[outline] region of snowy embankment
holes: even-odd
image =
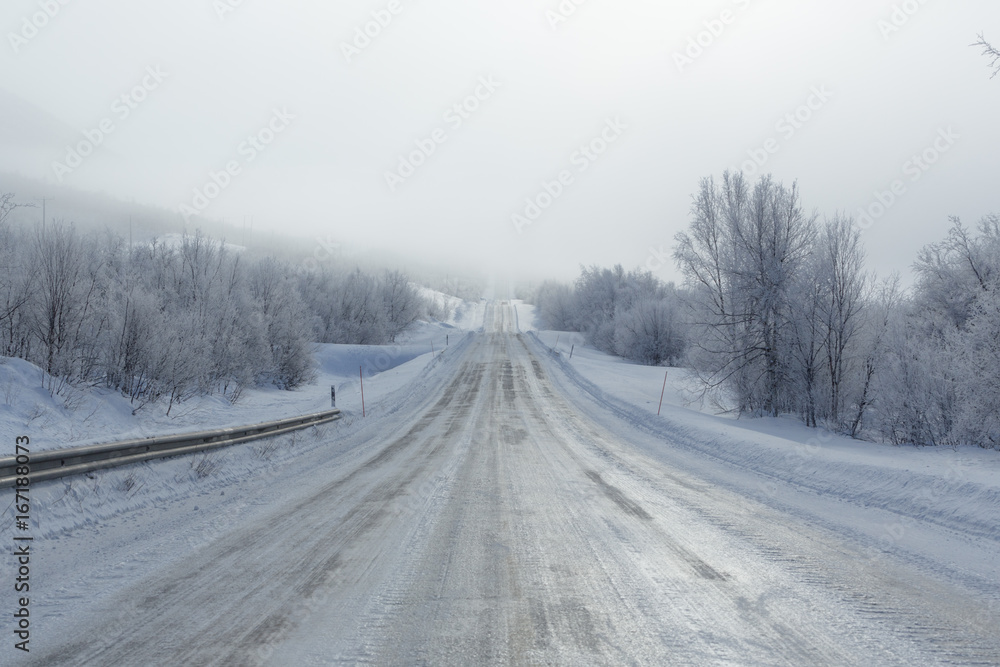
[[[737,419],[712,401],[698,400],[697,386],[685,369],[649,367],[634,364],[584,346],[579,334],[532,329],[534,315],[531,306],[518,304],[521,326],[528,340],[546,361],[554,381],[569,398],[599,421],[612,425],[624,421],[638,432],[633,442],[654,458],[670,460],[707,480],[798,515],[813,524],[827,525],[840,534],[850,533],[874,554],[892,553],[939,571],[947,569],[973,586],[981,578],[996,580],[998,564],[983,555],[1000,549],[1000,452],[975,448],[932,448],[900,447],[851,439],[825,430],[808,428],[794,418]],[[661,416],[656,415],[666,372],[667,379]]]
[[[168,416],[166,400],[141,406],[115,391],[98,388],[76,389],[64,386],[53,395],[43,387],[53,384],[38,367],[19,359],[0,358],[0,438],[11,443],[16,435],[30,433],[35,451],[181,433],[205,429],[232,427],[317,412],[331,408],[330,387],[337,388],[337,407],[348,413],[361,412],[360,375],[364,373],[366,406],[375,409],[385,395],[410,381],[432,360],[434,353],[445,349],[449,335],[454,343],[457,334],[474,329],[477,312],[481,323],[482,309],[479,304],[462,304],[448,323],[422,322],[401,336],[397,344],[381,346],[318,344],[314,348],[317,375],[315,381],[288,392],[273,387],[247,389],[234,404],[219,395],[196,397],[174,405]]]
[[[218,396],[198,397],[174,406],[168,417],[165,402],[149,404],[138,410],[117,392],[94,388],[78,390],[64,388],[54,396],[43,387],[44,375],[39,368],[20,359],[0,359],[0,442],[13,443],[16,436],[28,435],[33,452],[59,448],[250,424],[330,409],[330,386],[337,387],[337,405],[344,413],[339,422],[293,434],[196,455],[156,460],[35,485],[38,528],[37,537],[55,540],[79,528],[92,528],[113,516],[131,511],[155,508],[185,497],[198,498],[264,474],[271,475],[310,456],[322,457],[337,453],[337,446],[330,447],[327,436],[370,429],[381,417],[393,414],[411,393],[438,382],[452,353],[463,346],[467,333],[482,327],[482,303],[466,303],[457,308],[448,322],[421,322],[403,335],[395,345],[377,346],[323,344],[315,347],[317,380],[293,391],[264,388],[247,389],[235,404]],[[366,419],[362,420],[360,376],[363,371]],[[13,508],[7,509],[3,523],[5,531],[13,522]]]
[[[290,391],[283,391],[273,387],[247,389],[234,404],[220,395],[195,397],[173,406],[168,416],[166,400],[139,407],[116,391],[94,388],[81,390],[64,387],[53,395],[43,387],[44,375],[39,368],[19,359],[4,359],[0,365],[0,434],[9,442],[15,434],[30,434],[36,451],[244,425],[321,411],[331,407],[330,386],[337,386],[338,408],[361,411],[359,373],[364,368],[366,380],[378,374],[384,376],[366,386],[366,398],[376,403],[386,386],[395,386],[413,376],[431,358],[430,347],[411,345],[376,347],[346,345],[317,345],[314,354],[317,364],[316,381]]]
[[[378,424],[406,405],[412,394],[424,392],[450,374],[452,360],[468,341],[467,333],[447,323],[417,325],[401,344],[393,346],[320,345],[317,350],[318,381],[295,392],[262,389],[248,390],[236,405],[210,397],[184,403],[167,418],[161,405],[148,406],[133,416],[129,402],[116,394],[91,390],[79,396],[79,403],[67,407],[58,395],[54,400],[42,386],[39,369],[14,358],[0,365],[0,387],[8,386],[6,396],[0,389],[0,437],[11,443],[16,435],[29,435],[32,451],[78,444],[252,423],[328,409],[330,384],[337,387],[337,404],[345,413],[341,421],[295,433],[195,455],[150,461],[33,485],[35,536],[54,549],[59,540],[84,529],[97,538],[142,542],[155,539],[141,517],[149,512],[181,503],[191,512],[226,504],[220,518],[212,519],[212,532],[221,527],[227,515],[246,509],[246,501],[233,496],[243,484],[294,477],[294,470],[316,466],[332,457],[347,456],[358,443],[378,436]],[[99,527],[116,516],[134,516],[127,535],[107,535]],[[364,369],[366,419],[362,419],[359,374]],[[4,531],[12,529],[14,509],[9,507],[2,520]],[[445,347],[445,335],[450,336],[450,347]]]

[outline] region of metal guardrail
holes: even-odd
[[[338,420],[342,416],[339,408],[313,414],[245,426],[111,443],[37,452],[30,455],[30,471],[29,478],[32,483],[153,459],[185,454],[252,441]],[[17,462],[16,457],[0,457],[0,488],[15,486]]]

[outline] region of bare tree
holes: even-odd
[[[674,364],[681,358],[686,344],[682,321],[680,316],[677,296],[673,294],[668,297],[644,297],[615,318],[615,330],[616,354],[649,365]]]
[[[797,278],[795,290],[796,296],[790,303],[790,335],[789,355],[791,360],[793,385],[799,396],[799,411],[807,426],[815,427],[818,423],[819,403],[818,388],[822,377],[824,352],[827,340],[822,314],[827,297],[827,287],[821,253],[814,253]]]
[[[0,226],[3,226],[8,216],[17,208],[35,208],[36,204],[30,203],[26,204],[22,203],[18,203],[15,199],[15,193],[4,193],[0,192]]]
[[[900,279],[897,273],[885,280],[873,290],[871,307],[865,320],[864,335],[864,354],[860,379],[861,380],[854,403],[855,409],[850,426],[850,437],[858,437],[865,419],[866,413],[874,400],[874,384],[877,374],[885,366],[886,344],[893,318],[898,310],[901,299]]]
[[[293,388],[311,378],[313,361],[309,349],[306,327],[301,325],[306,319],[305,308],[300,295],[293,285],[287,268],[276,260],[270,257],[259,261],[252,266],[248,283],[249,295],[254,305],[254,317],[258,320],[260,328],[265,332],[273,367],[269,375],[276,386],[287,389]]]
[[[29,301],[33,287],[33,272],[27,269],[31,261],[18,249],[25,245],[25,240],[19,231],[6,224],[7,217],[17,208],[34,206],[16,203],[14,193],[0,193],[0,334],[2,338],[0,345],[0,355],[13,356],[25,354],[28,342],[24,327],[19,326],[19,322],[24,319],[25,306]]]
[[[975,300],[980,293],[988,290],[1000,275],[1000,216],[988,215],[981,220],[978,226],[979,236],[964,226],[958,217],[951,217],[952,226],[945,240],[931,244],[920,250],[916,264],[918,305],[926,314],[935,316],[928,318],[929,332],[941,338],[950,328],[963,329],[974,313]]]
[[[76,297],[84,266],[78,238],[73,227],[68,228],[56,222],[45,231],[38,231],[34,240],[34,253],[33,262],[38,274],[40,298],[34,320],[34,332],[45,351],[44,369],[50,376],[69,371],[61,363],[61,354],[75,329],[79,307]]]
[[[539,318],[546,328],[562,331],[573,331],[577,330],[576,318],[577,314],[576,299],[574,290],[568,285],[552,281],[544,281],[535,293],[534,300]]]
[[[1000,50],[985,40],[983,33],[978,34],[978,41],[972,44],[971,46],[983,48],[982,54],[990,59],[990,67],[994,69],[990,77],[993,78],[1000,72]]]
[[[826,286],[826,297],[823,302],[821,313],[826,333],[826,358],[830,392],[829,417],[835,425],[840,421],[848,372],[849,350],[860,330],[864,306],[864,298],[869,281],[864,271],[865,256],[860,237],[860,231],[852,219],[836,216],[826,224],[820,237],[819,248]]]
[[[423,301],[416,289],[411,285],[408,277],[399,271],[390,271],[386,270],[381,281],[381,288],[386,319],[388,342],[395,342],[397,336],[408,327],[417,321],[423,308]]]
[[[675,257],[695,296],[695,322],[701,325],[704,334],[697,338],[707,385],[716,387],[725,382],[737,391],[740,412],[762,412],[776,416],[786,405],[785,383],[787,346],[791,337],[789,314],[796,274],[808,259],[815,234],[815,216],[806,216],[802,210],[796,185],[788,188],[764,176],[751,188],[742,174],[725,173],[719,187],[710,179],[703,181],[693,206],[690,232],[678,233]]]
[[[575,284],[577,296],[577,319],[579,328],[589,342],[599,349],[614,354],[614,320],[616,312],[620,312],[621,304],[629,277],[621,265],[617,265],[610,269],[595,266],[583,269]]]

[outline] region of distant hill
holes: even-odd
[[[79,133],[75,128],[5,89],[0,88],[0,117],[3,121],[0,125],[0,171],[10,170],[42,177],[50,168],[52,160],[67,143],[76,138]]]
[[[27,224],[40,224],[42,217],[42,198],[46,198],[45,211],[47,221],[60,220],[78,225],[81,229],[109,229],[127,235],[131,224],[133,234],[139,239],[167,233],[180,233],[183,229],[183,220],[178,213],[166,209],[121,200],[105,193],[85,191],[8,171],[0,171],[0,191],[15,193],[18,203],[35,204],[35,208],[18,209],[11,217],[12,221]],[[215,236],[224,229],[209,229],[212,225],[206,224],[205,231]]]
[[[448,267],[437,266],[420,258],[375,250],[363,250],[313,237],[255,229],[249,220],[246,228],[212,219],[197,219],[185,226],[182,216],[174,210],[119,199],[107,193],[86,191],[9,171],[0,171],[0,193],[15,193],[17,202],[36,206],[17,210],[9,217],[12,224],[39,225],[42,219],[42,198],[46,199],[46,219],[74,224],[82,230],[110,230],[141,243],[154,238],[175,237],[185,231],[192,233],[199,229],[206,234],[257,254],[275,255],[291,262],[302,262],[302,267],[323,266],[344,270],[359,268],[377,273],[384,268],[398,269],[407,273],[413,281],[451,295],[474,301],[482,294],[487,279],[480,271],[459,261]]]

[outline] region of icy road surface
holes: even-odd
[[[220,528],[216,537],[81,609],[30,655],[35,664],[156,665],[205,664],[248,665],[399,664],[898,665],[1000,663],[1000,624],[994,611],[937,575],[895,559],[875,557],[845,535],[744,497],[640,452],[625,425],[613,430],[590,418],[561,395],[540,362],[541,348],[517,332],[514,311],[505,304],[487,310],[486,325],[453,360],[455,372],[435,390],[335,465],[318,466],[313,475],[274,481],[274,504]]]

